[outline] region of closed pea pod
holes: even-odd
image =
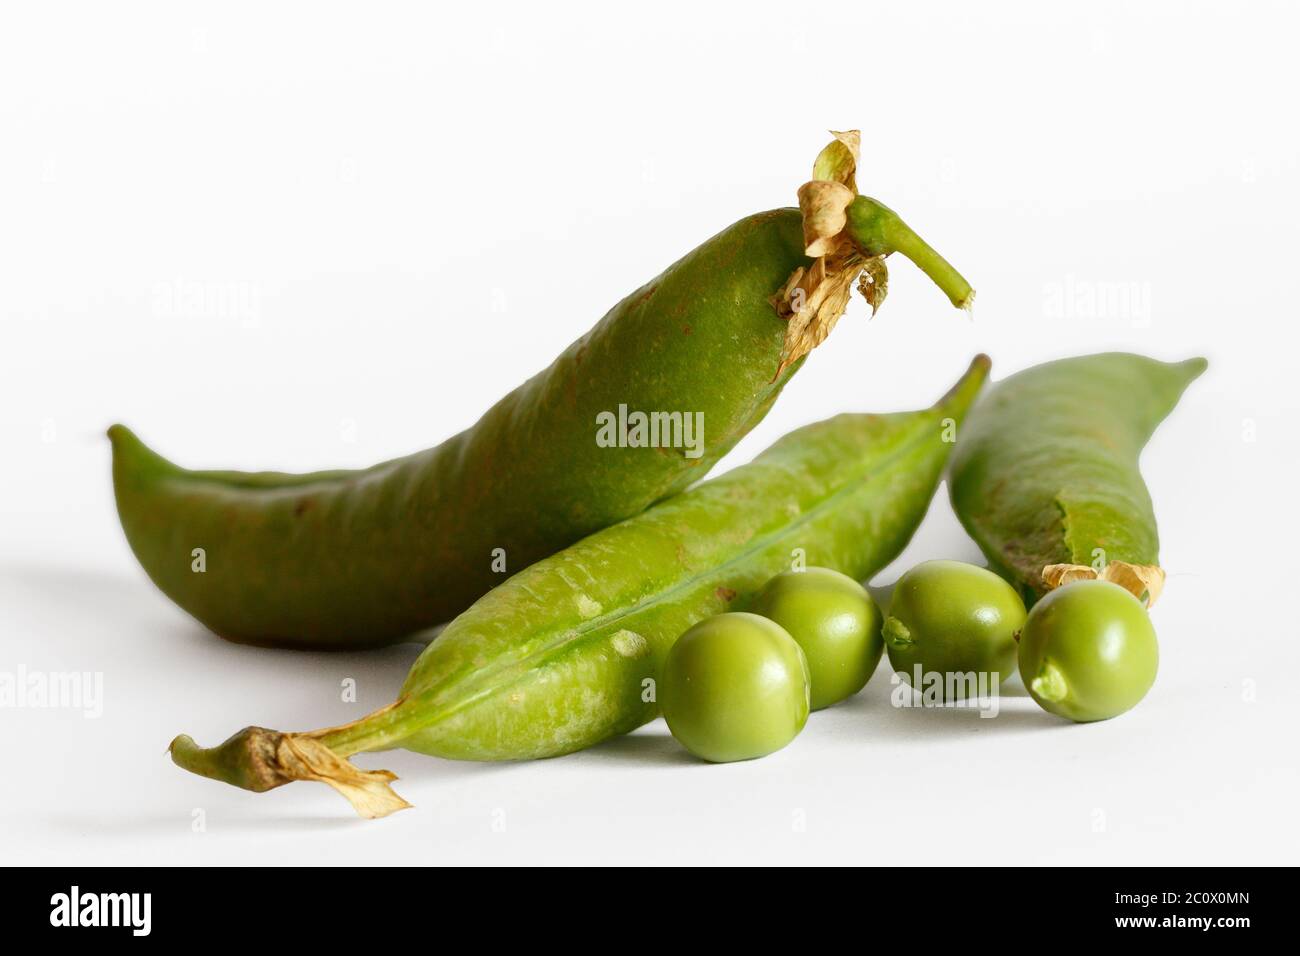
[[[1138,467],[1140,451],[1190,383],[1207,368],[1204,358],[1170,364],[1127,353],[1106,353],[1051,362],[1020,372],[991,387],[963,426],[951,466],[950,493],[958,517],[995,569],[1019,588],[1028,603],[1069,581],[1099,577],[1114,582],[1150,604],[1158,597],[1166,575],[1159,565],[1157,527],[1151,499]]]
[[[303,779],[326,782],[347,796],[364,816],[380,816],[406,805],[387,788],[392,774],[357,771],[345,758],[355,753],[399,747],[437,756],[481,761],[538,758],[568,753],[632,729],[657,715],[656,683],[674,640],[699,620],[743,604],[799,553],[810,563],[864,579],[892,560],[905,545],[927,509],[950,450],[948,420],[961,420],[987,373],[987,359],[980,357],[953,390],[929,410],[891,415],[842,415],[789,434],[752,462],[602,531],[522,571],[487,594],[449,625],[416,661],[395,703],[349,725],[308,733],[284,733],[249,727],[216,748],[202,749],[186,736],[172,743],[173,760],[186,769],[256,791]]]
[[[936,281],[954,304],[969,304],[970,286],[886,207],[856,193],[857,133],[841,134],[818,156],[813,179],[799,191],[800,209],[777,209],[744,218],[700,246],[618,304],[546,369],[500,400],[472,427],[432,449],[361,470],[297,475],[186,470],[156,455],[122,425],[111,428],[116,505],[129,543],[148,575],[175,602],[222,637],[254,644],[335,648],[384,645],[454,616],[513,572],[694,483],[765,415],[789,378],[838,321],[856,278],[874,308],[885,295],[884,256],[900,250]],[[623,428],[622,411],[654,416],[659,438]]]

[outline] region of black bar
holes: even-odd
[[[856,871],[847,881],[837,874],[807,874],[805,885],[763,874],[732,873],[722,887],[715,876],[701,882],[688,873],[654,874],[617,881],[573,873],[545,880],[511,878],[498,873],[421,873],[396,867],[193,869],[66,868],[10,870],[1,910],[6,941],[30,936],[117,937],[120,941],[245,939],[255,929],[259,940],[305,940],[338,917],[355,929],[403,937],[402,921],[433,917],[443,943],[453,926],[479,915],[491,926],[547,925],[559,933],[569,920],[624,920],[630,940],[663,932],[676,914],[696,913],[681,925],[692,925],[702,916],[692,897],[733,912],[728,920],[737,930],[758,929],[773,906],[788,907],[789,929],[806,925],[805,916],[831,911],[867,922],[841,929],[871,938],[880,930],[917,933],[917,940],[1067,942],[1088,938],[1163,938],[1180,944],[1196,937],[1229,945],[1254,928],[1284,929],[1279,904],[1293,880],[1290,870],[1201,868],[1000,869],[973,867],[949,869],[902,867]],[[70,926],[74,885],[82,924],[96,911],[118,916],[116,926]],[[735,890],[755,884],[761,894],[740,897]],[[766,900],[758,911],[746,912],[744,901]],[[308,913],[324,919],[308,929]],[[841,905],[846,894],[859,902],[846,908]]]

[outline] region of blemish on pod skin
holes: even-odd
[[[617,653],[626,658],[638,658],[645,655],[648,651],[649,647],[645,638],[634,631],[623,629],[616,632],[611,638],[611,642]]]

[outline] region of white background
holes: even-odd
[[[0,669],[103,672],[105,712],[0,709],[0,860],[31,863],[414,862],[1296,863],[1298,842],[1294,603],[1297,235],[1296,8],[1282,3],[879,4],[669,4],[188,5],[6,5],[0,31]],[[180,772],[163,752],[177,731],[213,744],[248,723],[294,730],[340,722],[391,700],[417,647],[338,656],[248,649],[216,640],[154,590],[127,550],[112,505],[106,425],[121,420],[181,464],[294,470],[363,465],[434,443],[465,426],[662,267],[745,213],[791,203],[830,127],[864,129],[860,187],[898,210],[972,280],[980,296],[971,322],[901,259],[892,260],[890,299],[873,322],[860,299],[725,468],[745,461],[792,427],[845,410],[895,410],[928,405],[981,349],[1002,375],[1047,358],[1114,348],[1212,362],[1143,458],[1161,524],[1168,590],[1153,616],[1163,643],[1160,680],[1139,709],[1104,725],[1072,726],[1042,713],[1014,687],[993,721],[966,710],[894,710],[884,669],[855,701],[816,715],[796,743],[766,760],[714,767],[688,759],[659,723],[580,755],[535,764],[465,765],[401,752],[358,759],[394,770],[415,809],[366,824],[326,787],[298,784],[259,797]],[[921,532],[881,585],[923,557],[979,558],[940,494]],[[359,702],[340,702],[340,680],[358,680]]]

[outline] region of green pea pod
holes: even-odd
[[[923,517],[941,475],[959,422],[987,376],[988,359],[981,355],[946,397],[928,410],[887,415],[841,415],[788,434],[751,463],[698,486],[529,567],[491,591],[455,620],[417,659],[395,703],[346,726],[308,733],[285,733],[248,727],[217,748],[201,749],[188,736],[177,737],[170,749],[175,763],[194,772],[258,792],[295,780],[319,780],[339,789],[364,816],[380,816],[407,805],[388,788],[393,774],[357,770],[345,758],[352,754],[399,747],[435,756],[474,760],[530,759],[566,754],[628,731],[656,717],[655,683],[672,642],[691,625],[723,610],[743,608],[769,578],[799,561],[867,579],[898,555]]]
[[[960,276],[883,205],[855,193],[857,134],[844,133],[824,150],[799,196],[801,209],[779,209],[747,217],[701,245],[620,303],[546,369],[500,400],[473,427],[428,450],[366,469],[298,475],[184,470],[151,451],[123,426],[110,428],[117,507],[129,544],[151,579],[176,603],[221,636],[246,644],[335,648],[381,646],[453,617],[511,573],[690,486],[762,419],[808,351],[823,340],[844,310],[855,278],[874,308],[885,295],[884,257],[897,250],[918,264],[957,305],[968,305],[974,293]]]
[[[1171,412],[1184,390],[1208,365],[1202,357],[1170,364],[1131,354],[1109,353],[1054,361],[1017,373],[989,389],[964,426],[951,464],[950,495],[958,517],[995,569],[1020,589],[1027,602],[1068,581],[1100,577],[1115,582],[1150,604],[1158,597],[1166,574],[1159,566],[1157,529],[1151,498],[1137,466],[1141,451],[1160,422]]]

